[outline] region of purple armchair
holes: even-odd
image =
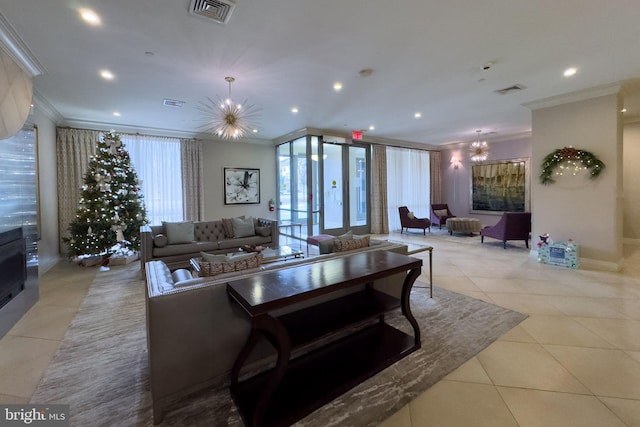
[[[484,236],[502,240],[504,249],[506,249],[506,240],[524,240],[526,247],[529,247],[528,242],[531,230],[531,212],[505,212],[496,225],[484,227],[481,231],[481,242],[484,243]]]
[[[401,235],[405,228],[408,230],[410,228],[418,228],[423,230],[423,234],[426,235],[426,229],[430,229],[431,223],[428,218],[415,218],[417,217],[410,218],[409,213],[410,213],[409,209],[405,206],[398,207],[400,216],[401,228]]]
[[[446,225],[447,219],[455,217],[449,209],[447,204],[431,204],[431,212],[430,219],[432,225],[439,225],[440,230],[442,227],[442,225]]]

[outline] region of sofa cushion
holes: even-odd
[[[334,252],[341,252],[368,247],[370,244],[370,236],[363,236],[365,237],[344,240],[338,239],[334,242]]]
[[[407,218],[414,219],[415,219],[415,217],[414,213],[410,211],[407,215],[409,217]]]
[[[194,233],[194,224],[190,220],[185,222],[163,222],[163,226],[168,240],[168,244],[172,245],[175,244],[190,243],[195,240]]]
[[[233,218],[232,222],[233,224],[233,234],[234,238],[237,238],[253,236],[255,235],[254,221],[252,217],[246,219],[238,218]]]
[[[193,254],[195,255],[202,251],[211,251],[218,250],[219,248],[218,242],[191,242],[191,243],[172,245],[168,245],[162,248],[157,247],[153,249],[153,257],[163,257],[180,255]]]
[[[439,217],[446,217],[448,214],[448,210],[446,209],[436,209],[438,210],[434,210],[435,215]]]
[[[322,240],[318,242],[319,252],[321,254],[325,254],[332,253],[333,249],[334,241],[337,239],[335,238],[332,239]]]
[[[255,234],[261,236],[266,237],[271,235],[271,228],[266,226],[256,226],[255,229]]]
[[[155,247],[161,247],[159,248],[165,247],[168,243],[168,239],[166,238],[168,237],[163,234],[158,234],[154,237],[153,242]]]

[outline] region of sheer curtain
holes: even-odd
[[[427,219],[430,215],[430,152],[422,150],[416,150],[393,147],[387,147],[387,189],[389,230],[401,230],[398,211],[398,206],[406,206],[418,217]]]
[[[88,168],[90,159],[95,153],[97,143],[100,137],[100,132],[91,130],[65,128],[57,127],[56,132],[56,138],[58,205],[58,219],[60,252],[63,254],[67,253],[66,245],[62,242],[62,238],[70,236],[68,229],[69,225],[75,216],[84,182],[84,176]]]
[[[159,224],[163,221],[184,221],[181,151],[181,141],[177,138],[139,135],[121,134],[121,139],[130,155],[132,164],[140,181],[149,223],[153,225]]]

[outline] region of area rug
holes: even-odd
[[[152,426],[151,400],[148,383],[148,356],[146,348],[144,283],[140,276],[139,265],[128,265],[98,273],[32,399],[31,403],[70,404],[71,426],[99,425]],[[384,420],[526,318],[523,314],[439,288],[434,289],[434,297],[430,300],[426,284],[416,282],[411,298],[411,307],[422,331],[422,348],[299,421],[297,426],[373,426]],[[203,391],[174,405],[165,415],[162,426],[239,426],[243,424],[225,386]],[[401,315],[389,316],[389,322],[406,331],[412,331]]]

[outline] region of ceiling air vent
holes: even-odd
[[[219,23],[226,24],[228,21],[235,7],[235,1],[231,0],[192,0],[190,9],[190,13],[207,18]]]
[[[165,99],[163,100],[163,104],[164,106],[179,107],[177,108],[183,107],[183,106],[185,103],[185,101],[181,101],[172,99]]]
[[[494,91],[502,95],[504,95],[520,91],[526,88],[524,85],[519,84],[515,84],[515,85],[501,89]]]

